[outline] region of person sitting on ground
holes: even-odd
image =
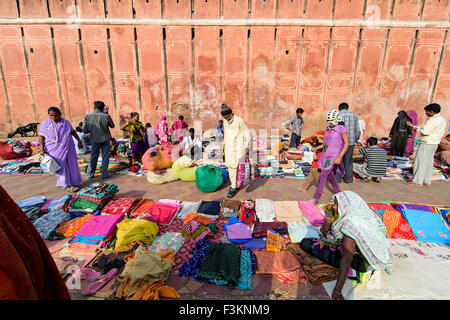
[[[385,150],[377,146],[378,140],[376,137],[369,137],[364,147],[359,150],[359,154],[363,155],[367,162],[362,164],[356,163],[353,164],[353,170],[364,182],[368,182],[371,180],[378,183],[381,182],[381,178],[386,175],[387,165],[387,156]]]
[[[442,139],[435,154],[435,158],[436,158],[440,161],[442,165],[450,165],[450,134],[449,134],[444,138]]]
[[[111,157],[115,157],[118,156],[118,148],[115,138],[111,138],[110,143],[110,155]]]
[[[344,191],[334,195],[334,203],[331,212],[326,212],[327,217],[321,228],[322,236],[327,239],[328,232],[335,239],[341,242],[343,248],[342,253],[342,257],[340,261],[338,278],[333,291],[332,296],[332,300],[345,300],[341,292],[348,275],[356,247],[371,268],[378,271],[385,271],[390,274],[393,272],[393,265],[390,255],[389,243],[386,236],[386,227],[380,217],[369,208],[367,204],[359,195],[352,191]],[[333,222],[333,216],[337,216],[337,219]]]
[[[146,123],[145,128],[146,126],[147,140],[147,141],[149,148],[153,147],[159,143],[158,134],[157,136],[156,130],[152,127],[150,123]]]
[[[279,151],[279,161],[282,162],[286,162],[287,160],[286,151],[290,149],[289,146],[289,135],[284,133],[283,138],[280,139],[278,151]]]

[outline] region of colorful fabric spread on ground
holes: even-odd
[[[300,244],[307,238],[320,238],[320,230],[324,217],[324,212],[329,210],[330,204],[316,205],[294,201],[273,201],[269,199],[184,202],[172,199],[162,199],[155,201],[137,198],[115,198],[119,188],[112,184],[92,184],[75,194],[48,200],[40,196],[16,202],[34,224],[41,238],[52,240],[65,239],[66,243],[57,255],[61,258],[83,257],[95,262],[96,270],[100,270],[104,276],[118,268],[112,287],[116,288],[115,297],[130,300],[158,299],[162,297],[180,298],[176,290],[165,284],[170,274],[191,278],[200,285],[212,284],[240,290],[252,290],[255,283],[253,276],[270,276],[285,284],[323,284],[327,288],[337,278],[338,270],[335,265],[331,266],[301,248]],[[391,271],[394,263],[394,279],[398,279],[397,264],[402,262],[401,255],[389,255],[393,241],[403,241],[415,248],[423,245],[425,240],[434,249],[434,243],[448,243],[449,231],[447,218],[449,209],[442,206],[388,202],[367,204],[353,192],[346,191],[336,195],[339,206],[339,216],[333,217],[332,234],[340,240],[345,234],[357,242],[357,250],[374,269]],[[371,280],[377,277],[366,273],[362,283],[369,284],[369,291],[363,292],[352,282],[346,283],[344,292],[349,288],[361,295],[374,293]],[[275,251],[271,251],[267,238],[269,233],[278,237],[280,244]],[[116,258],[107,263],[99,258],[100,252],[113,252]],[[428,286],[424,287],[438,296],[449,296]],[[239,213],[243,203],[252,204],[244,208],[254,211]],[[399,282],[390,283],[384,275],[380,277],[391,286],[399,286]],[[228,217],[224,214],[226,207],[236,214]],[[375,225],[376,232],[370,232]]]

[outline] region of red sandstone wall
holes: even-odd
[[[92,108],[93,101],[102,100],[111,107],[111,114],[118,125],[122,124],[132,110],[139,112],[143,121],[156,124],[162,114],[167,114],[171,122],[183,113],[188,123],[201,119],[205,130],[219,119],[220,103],[226,102],[254,128],[281,128],[280,123],[291,117],[298,106],[305,108],[305,135],[324,127],[324,114],[344,100],[367,124],[367,134],[386,135],[398,110],[416,109],[420,122],[424,121],[423,107],[430,102],[440,102],[445,117],[450,118],[450,48],[447,29],[388,27],[379,28],[304,26],[202,26],[100,25],[73,24],[68,20],[67,24],[0,24],[0,58],[1,68],[0,105],[0,132],[5,133],[20,125],[44,121],[48,106],[58,106],[75,127]],[[73,18],[200,19],[272,19],[298,18],[343,21],[347,19],[376,19],[398,21],[449,21],[450,1],[428,0],[235,0],[76,0],[77,8],[74,0],[0,0],[0,18]]]

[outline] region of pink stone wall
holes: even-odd
[[[2,135],[18,126],[43,121],[48,107],[58,106],[75,127],[92,108],[94,100],[102,100],[111,107],[111,114],[118,126],[124,123],[131,112],[138,111],[143,121],[156,125],[162,114],[167,114],[170,123],[182,113],[191,125],[200,119],[204,130],[213,127],[220,116],[220,103],[226,102],[255,129],[282,129],[281,123],[292,117],[297,107],[305,108],[305,136],[324,128],[326,111],[337,108],[340,102],[347,101],[351,109],[366,121],[368,134],[386,136],[398,111],[415,109],[422,124],[425,119],[423,109],[426,104],[436,102],[441,104],[443,117],[450,118],[450,51],[448,28],[421,27],[417,24],[410,27],[361,27],[357,25],[341,26],[338,22],[359,21],[386,21],[419,23],[429,21],[449,23],[450,1],[428,0],[338,0],[99,0],[81,1],[67,0],[18,0],[0,6],[0,18],[7,19],[59,18],[68,19],[64,24],[0,24],[0,131]],[[195,26],[191,23],[200,19],[318,19],[317,25],[235,26],[217,24],[213,26]],[[129,24],[76,24],[76,18],[141,19],[168,19],[168,23],[155,25]],[[320,25],[321,21],[335,21],[338,25],[332,27]],[[170,19],[188,22],[184,25],[170,23]]]

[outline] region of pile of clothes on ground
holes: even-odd
[[[156,201],[148,199],[119,197],[117,185],[106,183],[95,183],[81,190],[73,196],[69,195],[53,199],[35,197],[17,202],[45,240],[62,240],[66,241],[58,256],[61,274],[70,282],[76,277],[82,278],[81,294],[94,295],[109,283],[113,283],[115,297],[130,300],[179,298],[177,291],[166,284],[169,275],[174,274],[180,277],[191,277],[199,283],[211,283],[233,289],[251,290],[254,275],[270,275],[282,283],[320,284],[337,279],[338,265],[330,265],[328,260],[324,259],[323,250],[319,254],[317,248],[326,248],[335,255],[339,253],[340,243],[321,239],[320,230],[331,204],[316,205],[307,201],[275,201],[268,199],[251,199],[189,202],[172,199],[160,199]],[[450,208],[435,206],[405,203],[384,202],[380,203],[369,203],[370,208],[379,215],[386,226],[388,238],[450,245]],[[361,285],[366,277],[363,270],[348,277],[353,281]],[[67,271],[67,263],[69,261],[84,261],[73,273]]]

